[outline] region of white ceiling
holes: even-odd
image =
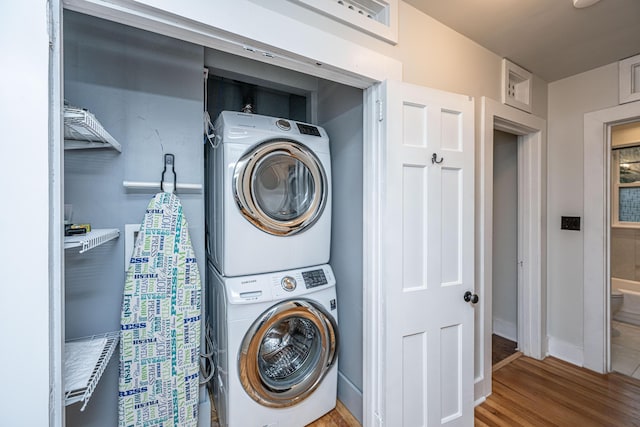
[[[403,0],[423,12],[499,55],[507,58],[546,81],[550,82],[620,60],[640,53],[640,0],[603,0],[590,7],[582,9],[573,8],[572,0]]]

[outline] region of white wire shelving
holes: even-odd
[[[64,245],[64,249],[81,248],[79,253],[83,253],[109,241],[119,237],[119,229],[95,229],[85,234],[65,236]]]
[[[65,344],[65,364],[64,368],[65,402],[66,406],[79,402],[83,402],[81,412],[85,409],[91,396],[107,366],[109,361],[116,349],[119,339],[119,331],[68,341]]]
[[[75,107],[64,106],[64,148],[68,150],[73,149],[102,148],[112,148],[121,153],[121,145],[104,128],[94,115],[86,110]]]

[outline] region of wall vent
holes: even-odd
[[[398,0],[290,0],[347,25],[394,44],[397,43],[398,33],[397,26]]]
[[[502,103],[516,108],[531,113],[532,74],[528,71],[517,65],[507,59],[502,59]]]
[[[619,100],[620,104],[640,100],[640,55],[635,56],[619,61]]]

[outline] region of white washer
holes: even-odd
[[[209,262],[209,272],[212,282],[209,304],[215,314],[212,325],[216,374],[212,380],[214,399],[221,426],[242,427],[264,426],[297,427],[310,423],[333,409],[336,405],[338,341],[335,279],[329,265],[242,277],[223,278]]]
[[[331,166],[328,136],[323,128],[309,124],[265,116],[226,111],[220,114],[215,125],[217,147],[208,154],[208,233],[209,255],[219,272],[228,277],[262,273],[323,264],[329,261],[331,230]]]

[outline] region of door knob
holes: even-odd
[[[466,291],[463,298],[467,302],[471,302],[472,304],[476,304],[479,300],[479,299],[478,295],[473,293],[470,291]]]

